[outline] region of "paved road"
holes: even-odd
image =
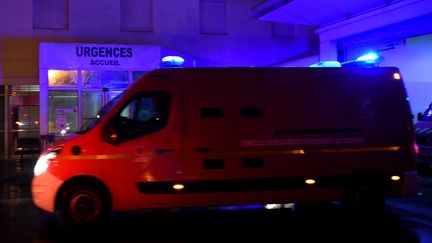
[[[0,176],[0,243],[19,242],[158,242],[237,242],[305,242],[389,242],[432,243],[432,179],[421,178],[422,186],[417,196],[411,198],[389,199],[385,212],[379,215],[369,216],[345,212],[335,203],[325,203],[309,205],[297,209],[285,208],[269,210],[262,207],[245,208],[241,209],[225,208],[174,210],[146,210],[138,212],[115,214],[104,224],[96,227],[80,228],[71,228],[64,225],[57,214],[52,215],[36,209],[30,200],[30,186],[32,162],[9,161],[2,164]]]

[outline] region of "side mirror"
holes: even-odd
[[[423,113],[419,113],[421,112],[417,113],[417,120],[420,121],[423,119]]]

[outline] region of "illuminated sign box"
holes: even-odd
[[[157,68],[161,60],[163,48],[159,46],[147,45],[132,45],[110,44],[73,43],[40,43],[40,69],[90,69],[129,70],[133,69],[138,70],[149,70]]]

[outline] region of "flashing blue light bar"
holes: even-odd
[[[163,57],[162,60],[161,60],[163,64],[171,66],[179,66],[183,64],[184,64],[184,59],[182,57],[178,56],[167,56]]]
[[[341,63],[337,61],[323,61],[313,64],[309,65],[309,67],[341,67]]]
[[[362,61],[368,63],[372,63],[377,62],[380,58],[380,57],[377,53],[371,52],[369,53],[368,53],[357,58],[356,61]]]

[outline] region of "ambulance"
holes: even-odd
[[[327,201],[338,201],[350,208],[369,210],[383,208],[386,197],[399,197],[415,195],[418,187],[413,129],[410,107],[399,68],[391,67],[312,68],[246,67],[221,67],[216,68],[163,68],[152,71],[140,79],[102,109],[93,121],[84,125],[78,134],[58,140],[41,154],[35,166],[31,189],[33,202],[37,207],[52,213],[59,211],[66,222],[84,224],[103,220],[113,212],[161,208],[206,207],[279,203],[297,203]]]

